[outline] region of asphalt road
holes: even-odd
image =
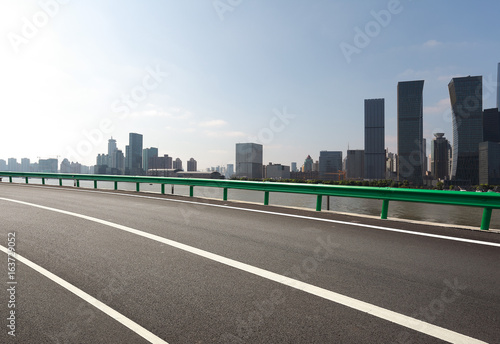
[[[0,243],[5,253],[10,244],[18,255],[8,266],[8,254],[2,253],[0,280],[4,287],[0,297],[0,313],[3,325],[0,331],[0,343],[354,343],[500,343],[500,234],[336,215],[332,214],[162,195],[0,183]],[[14,333],[10,316],[14,312]]]

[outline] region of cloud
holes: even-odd
[[[431,48],[439,46],[441,46],[443,43],[436,40],[429,40],[423,44],[423,47],[426,48]]]
[[[199,126],[204,127],[219,127],[229,124],[225,121],[220,119],[215,119],[217,120],[213,120],[201,122],[200,121]]]
[[[443,115],[441,114],[448,112],[446,111],[450,111],[450,101],[448,98],[444,98],[440,100],[434,105],[424,107],[424,114],[427,115]]]

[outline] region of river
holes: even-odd
[[[393,202],[389,203],[389,217],[423,221],[480,227],[483,209],[481,208],[402,202]],[[338,197],[330,197],[330,210],[340,212],[380,216],[382,201],[378,200]],[[316,205],[316,195],[310,195],[275,193],[270,193],[270,204],[315,209]],[[228,189],[228,200],[252,202],[263,204],[265,192]],[[194,187],[194,196],[219,199],[223,198],[223,190],[218,188]],[[160,193],[161,189],[159,184],[144,184],[140,184],[140,190],[145,192]],[[490,228],[500,229],[500,210],[493,210]],[[177,185],[173,188],[175,195],[189,196],[189,186]],[[118,189],[123,190],[135,191],[135,183],[118,183]],[[113,182],[98,182],[98,188],[105,189],[113,189]],[[81,181],[80,186],[86,188],[93,188],[93,181]],[[58,180],[50,179],[45,181],[47,185],[58,185]],[[74,182],[70,180],[63,180],[63,186],[73,186]],[[30,184],[41,184],[41,179],[30,179]],[[13,182],[24,183],[25,179],[13,178]],[[171,186],[166,184],[165,193],[171,193]],[[326,197],[323,197],[323,210],[327,209]]]

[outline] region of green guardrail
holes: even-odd
[[[480,229],[485,230],[489,229],[493,209],[500,209],[500,194],[489,192],[464,192],[436,190],[390,188],[312,184],[282,183],[228,180],[185,178],[138,176],[103,175],[68,174],[48,173],[0,172],[0,176],[8,177],[12,184],[12,178],[25,178],[25,183],[29,184],[29,178],[41,179],[44,185],[46,179],[58,179],[61,187],[63,180],[74,180],[77,188],[82,180],[93,181],[96,189],[98,181],[114,182],[114,189],[118,190],[118,182],[136,183],[136,192],[140,192],[140,183],[161,184],[161,193],[165,195],[165,185],[185,185],[190,187],[190,197],[194,197],[194,186],[223,188],[223,200],[228,201],[228,189],[236,189],[260,191],[264,191],[264,205],[269,205],[269,192],[308,194],[317,196],[316,210],[321,212],[322,204],[322,196],[329,196],[376,199],[382,200],[381,219],[387,219],[390,201],[397,201],[479,207],[484,209]]]

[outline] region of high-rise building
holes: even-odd
[[[365,167],[365,154],[364,150],[347,150],[346,165],[346,178],[352,180],[360,180],[364,179]],[[385,179],[385,174],[384,177],[379,179]],[[385,162],[384,160],[384,166]],[[385,170],[385,165],[384,169]]]
[[[426,175],[426,171],[428,171],[428,167],[427,150],[427,141],[424,137],[423,139],[422,153],[423,155],[423,173],[424,177]]]
[[[291,172],[296,172],[297,170],[297,163],[295,162],[291,162]]]
[[[116,165],[115,167],[117,170],[117,174],[124,174],[125,168],[125,157],[122,150],[119,150],[117,149],[114,154],[114,160]]]
[[[173,169],[177,169],[181,170],[183,169],[182,164],[182,162],[180,158],[176,158],[173,162]]]
[[[9,158],[8,161],[8,171],[14,172],[18,172],[19,168],[18,163],[16,158]]]
[[[313,165],[312,169],[312,172],[319,172],[319,160],[317,160],[313,163],[312,167]]]
[[[28,158],[22,158],[21,161],[21,172],[30,172],[30,159]]]
[[[150,157],[148,166],[150,170],[157,170],[172,169],[173,161],[172,162],[172,157],[170,157],[166,154],[162,157]]]
[[[158,148],[152,147],[151,148],[147,148],[143,149],[142,158],[142,167],[145,172],[149,169],[149,159],[152,157],[158,157]]]
[[[303,171],[301,172],[311,172],[313,169],[313,164],[314,162],[310,155],[308,155],[305,160],[304,163]]]
[[[108,141],[108,152],[109,162],[108,160],[109,167],[114,168],[118,167],[116,166],[115,153],[117,149],[116,140],[111,137]]]
[[[111,137],[108,141],[108,155],[112,156],[111,155],[117,150],[116,140]]]
[[[60,165],[60,173],[71,173],[71,165],[70,161],[66,158],[64,158]]]
[[[7,166],[7,162],[5,160],[1,159],[0,160],[0,171],[6,171],[8,170]]]
[[[479,145],[479,184],[500,185],[500,142],[494,142],[488,141],[486,142],[481,142]]]
[[[39,172],[52,173],[57,173],[58,171],[58,159],[39,159]]]
[[[240,178],[243,177],[251,178],[255,178],[259,179],[263,177],[263,147],[261,144],[251,143],[237,143],[236,146],[236,176]]]
[[[125,150],[125,165],[124,174],[128,174],[130,173],[129,170],[130,162],[131,158],[130,147],[129,145],[126,145]]]
[[[485,109],[483,112],[483,141],[500,142],[500,111],[496,107],[491,109]]]
[[[266,178],[279,180],[282,179],[289,179],[290,177],[290,166],[286,166],[279,164],[268,163],[270,164],[264,167],[266,172],[265,177]]]
[[[109,155],[105,154],[98,154],[98,156],[96,158],[96,166],[105,166],[110,167],[109,162]]]
[[[434,179],[447,179],[449,176],[449,169],[448,171],[449,161],[448,161],[450,146],[449,141],[444,137],[444,133],[434,133],[435,138],[431,142],[431,174]]]
[[[451,178],[456,184],[471,185],[476,185],[479,181],[479,143],[483,141],[483,123],[482,76],[453,78],[448,86],[449,90],[452,112],[453,142],[453,161],[451,174]]]
[[[234,174],[234,164],[227,164],[226,173],[226,178],[231,178]]]
[[[386,179],[395,180],[397,177],[397,154],[390,152],[389,153],[387,148],[386,168]]]
[[[364,178],[378,180],[385,179],[385,128],[384,124],[385,112],[385,99],[365,99],[364,104],[365,132],[364,167]]]
[[[407,180],[414,185],[423,185],[423,175],[424,161],[425,157],[423,153],[423,92],[424,80],[415,81],[399,82],[398,85],[398,144],[398,161],[397,165],[398,171],[398,179],[401,181]]]
[[[187,171],[197,171],[197,161],[193,158],[189,158],[191,159],[187,161]]]
[[[129,142],[127,155],[126,160],[127,165],[125,174],[134,175],[143,175],[142,164],[143,137],[142,134],[133,133],[129,133]]]
[[[342,170],[342,151],[320,151],[319,164],[319,175],[320,179],[325,180],[339,180],[339,174]]]

